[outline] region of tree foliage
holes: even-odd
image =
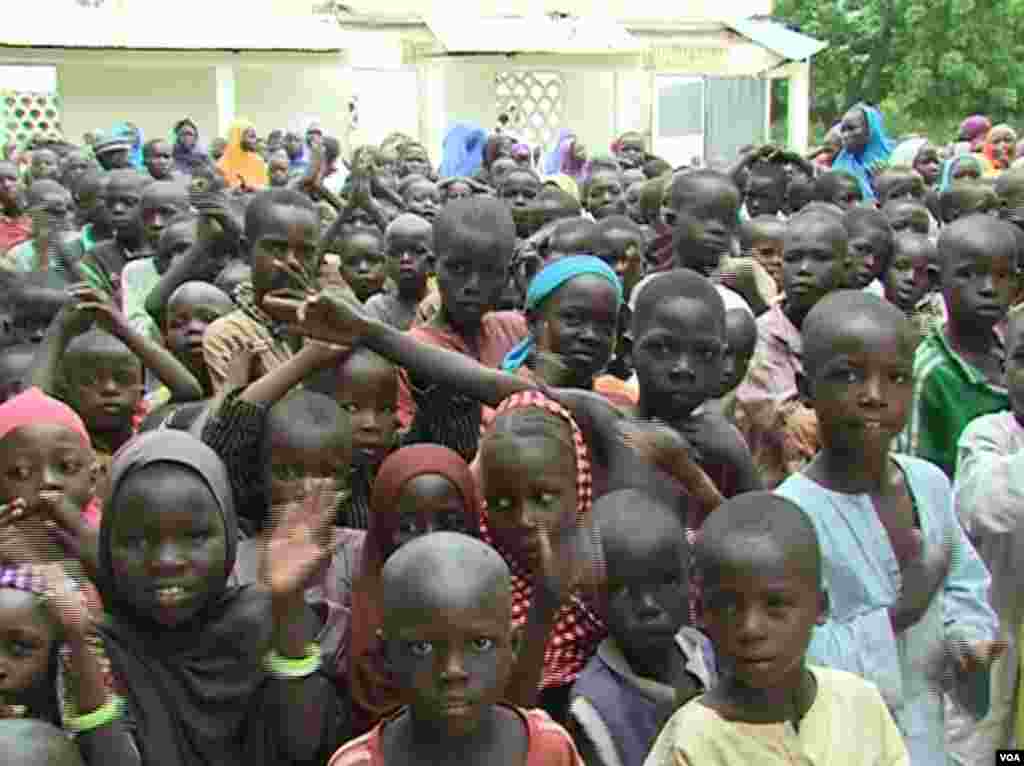
[[[983,112],[997,121],[1014,121],[1024,110],[1024,0],[778,0],[774,16],[809,35],[830,43],[813,61],[812,116],[820,126],[831,125],[852,104],[860,100],[881,104],[894,134],[918,129],[931,133],[935,139],[949,139],[963,116]]]

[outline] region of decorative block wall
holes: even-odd
[[[0,143],[4,144],[13,139],[23,147],[34,135],[41,134],[62,133],[60,99],[57,93],[31,92],[8,90],[0,90],[0,109],[2,109],[2,121],[0,121]]]

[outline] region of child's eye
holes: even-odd
[[[358,406],[354,403],[346,403],[342,405],[344,410],[351,414],[355,414],[358,410]]]
[[[539,495],[539,500],[542,505],[549,506],[554,504],[557,498],[555,494],[548,492],[544,492]]]
[[[483,653],[491,651],[495,645],[493,639],[482,637],[480,637],[473,640],[473,647],[475,651]]]
[[[209,536],[208,530],[194,530],[189,533],[189,538],[194,541],[205,541]]]
[[[489,504],[501,511],[506,511],[510,510],[513,506],[511,499],[507,498],[498,498],[493,502]]]
[[[69,459],[62,462],[60,467],[63,472],[67,474],[73,474],[78,472],[82,467],[82,463],[79,461]]]
[[[901,385],[905,384],[910,382],[912,376],[905,372],[896,372],[891,375],[891,381],[896,384]]]
[[[450,263],[446,265],[447,270],[453,274],[462,274],[467,271],[467,267],[460,263]]]
[[[22,465],[16,465],[9,470],[8,475],[12,480],[17,480],[24,481],[29,479],[33,475],[30,467]]]
[[[433,651],[433,646],[431,642],[427,641],[415,641],[408,644],[409,651],[413,656],[422,658],[430,655]]]

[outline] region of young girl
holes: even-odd
[[[302,591],[327,554],[328,529],[334,510],[328,506],[297,509],[282,520],[268,546],[265,586],[229,587],[228,579],[234,564],[238,535],[230,484],[224,466],[213,451],[182,431],[164,430],[142,435],[119,452],[112,466],[111,486],[100,534],[98,584],[109,614],[99,628],[106,645],[116,685],[124,692],[123,720],[140,752],[136,762],[154,766],[182,766],[200,763],[321,763],[345,734],[344,713],[329,681],[318,673],[321,651],[312,642]]]
[[[829,595],[829,617],[816,628],[807,651],[811,662],[856,673],[878,686],[906,740],[913,765],[946,763],[949,721],[943,709],[943,692],[948,690],[960,709],[977,718],[984,714],[988,702],[974,693],[976,678],[987,688],[989,662],[1000,653],[993,639],[997,622],[987,599],[990,577],[953,513],[949,479],[935,465],[920,459],[891,453],[891,441],[904,427],[913,397],[912,354],[918,338],[909,320],[895,306],[862,291],[841,291],[822,299],[808,314],[802,326],[804,364],[817,417],[821,449],[808,466],[782,483],[777,493],[797,504],[813,521],[821,547],[824,583]]]
[[[480,507],[475,483],[466,462],[453,451],[438,445],[418,444],[396,451],[383,463],[373,487],[369,528],[364,538],[354,540],[347,551],[336,553],[326,581],[340,596],[335,598],[351,606],[352,619],[349,640],[329,664],[339,676],[347,677],[352,696],[354,731],[362,733],[399,708],[403,701],[383,659],[378,633],[382,623],[380,577],[385,560],[396,550],[411,539],[438,530],[476,535],[480,524]]]

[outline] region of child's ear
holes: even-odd
[[[522,626],[512,628],[509,639],[509,645],[514,658],[518,659],[523,643],[523,635]]]
[[[830,598],[827,590],[822,588],[819,593],[819,612],[816,621],[816,625],[824,625],[828,620],[830,609]]]
[[[378,628],[375,635],[381,646],[381,653],[385,665],[389,668],[393,667],[393,658],[391,655],[391,646],[383,629],[382,628]]]

